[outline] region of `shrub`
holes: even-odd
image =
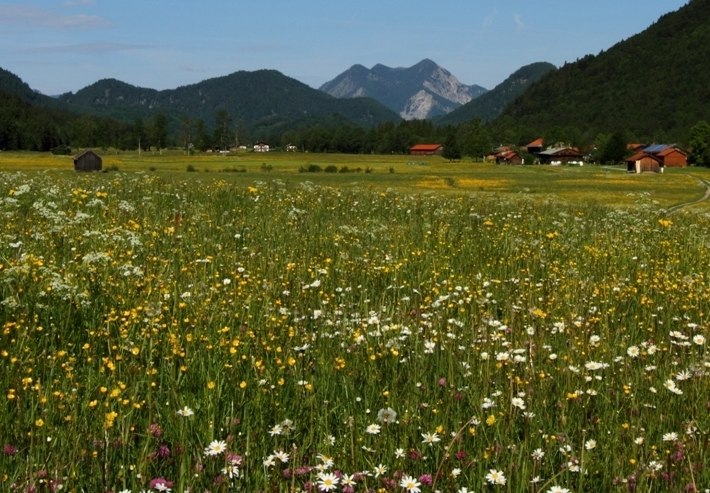
[[[322,171],[322,169],[319,165],[315,164],[310,164],[307,168],[307,172],[311,172],[313,173]]]

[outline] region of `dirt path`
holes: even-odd
[[[667,212],[670,214],[689,206],[710,199],[710,181],[694,176],[694,177],[706,187],[705,194],[700,198],[696,200],[691,201],[678,204],[668,208]]]

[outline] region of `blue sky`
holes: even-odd
[[[170,89],[241,70],[276,69],[315,88],[357,63],[370,67],[379,62],[392,67],[408,67],[428,57],[453,73],[462,82],[492,88],[521,66],[545,60],[559,66],[588,54],[596,54],[647,28],[663,14],[679,9],[687,0],[442,0],[438,2],[374,0],[343,2],[335,0],[265,0],[254,2],[227,0],[0,0],[0,66],[19,76],[33,88],[50,95],[78,90],[102,78],[115,78],[134,85],[158,89]]]

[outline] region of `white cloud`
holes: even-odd
[[[68,8],[79,7],[90,6],[95,4],[95,0],[68,0],[63,3],[64,8],[65,7],[70,7]]]
[[[484,17],[482,26],[482,30],[484,33],[488,31],[493,25],[497,16],[498,16],[498,11],[499,10],[495,9],[494,10],[490,12]]]
[[[515,15],[514,13],[514,20],[516,27],[517,31],[522,31],[525,27],[522,17],[520,14],[516,13]]]
[[[92,28],[109,26],[109,22],[103,18],[97,16],[87,15],[63,15],[37,8],[11,4],[9,5],[0,5],[0,24],[10,25],[14,27],[23,27],[54,28],[62,29],[67,28]]]
[[[123,43],[101,42],[94,43],[69,44],[61,45],[51,45],[37,46],[20,50],[22,53],[62,53],[85,54],[97,54],[122,51],[131,51],[153,49],[155,46]]]

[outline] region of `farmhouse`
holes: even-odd
[[[663,166],[674,167],[687,167],[687,154],[674,145],[654,144],[643,149],[643,152],[658,157],[663,164]]]
[[[582,162],[582,154],[577,148],[561,146],[563,147],[552,147],[540,152],[537,154],[542,164],[562,164]]]
[[[675,145],[655,144],[640,148],[631,156],[626,159],[627,167],[627,171],[638,173],[646,171],[662,172],[665,167],[687,167],[687,154]]]
[[[256,143],[253,147],[253,151],[256,152],[269,152],[269,145],[261,141]]]
[[[521,155],[516,150],[507,149],[494,155],[496,164],[510,164],[515,165],[520,164],[524,164],[524,160]]]
[[[544,147],[544,141],[542,138],[538,138],[533,141],[529,143],[525,146],[528,153],[535,155],[541,153]]]
[[[493,149],[488,153],[484,157],[484,161],[489,162],[497,161],[498,156],[505,154],[505,153],[514,151],[513,147],[503,145]]]
[[[102,158],[92,150],[87,150],[75,156],[74,157],[73,162],[75,171],[101,171],[102,167]]]
[[[410,154],[415,155],[439,155],[443,154],[444,145],[436,144],[418,144],[410,147]]]

